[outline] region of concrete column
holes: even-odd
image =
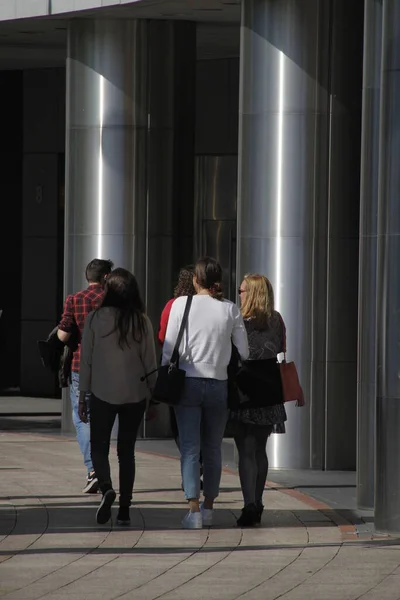
[[[271,279],[275,290],[276,308],[281,311],[287,325],[289,359],[295,359],[308,405],[301,409],[288,405],[287,435],[274,435],[269,442],[270,465],[274,467],[305,468],[322,464],[324,421],[324,370],[326,295],[326,259],[328,134],[329,4],[319,0],[242,0],[239,130],[238,227],[237,277],[239,282],[246,272],[261,272]],[[314,437],[318,450],[313,450],[311,441]]]
[[[375,508],[375,527],[378,532],[395,535],[400,535],[400,470],[399,466],[400,448],[400,381],[399,376],[400,354],[400,288],[399,267],[400,245],[400,204],[399,200],[400,180],[399,162],[400,158],[400,114],[399,110],[400,92],[400,0],[383,0],[383,7],[381,98],[379,181],[377,306],[377,414],[376,447]]]
[[[382,32],[382,0],[365,0],[364,34],[363,102],[362,125],[360,215],[359,288],[358,317],[358,362],[357,395],[358,408],[357,423],[358,434],[357,439],[357,501],[359,508],[370,510],[374,505],[375,430],[376,418],[376,290],[378,202],[379,146],[380,87]]]
[[[189,77],[191,67],[194,79],[196,37],[194,23],[99,19],[95,20],[74,20],[69,23],[67,69],[67,100],[65,274],[65,293],[71,293],[85,286],[84,270],[91,257],[110,258],[115,264],[132,270],[137,278],[155,330],[163,303],[170,297],[176,258],[179,254],[176,248],[178,234],[177,203],[186,193],[176,194],[177,158],[185,147],[185,160],[191,164],[192,174],[194,147],[190,158],[190,144],[183,145],[179,133],[190,110],[183,111],[182,106],[193,100],[194,91],[183,93],[178,85],[184,72]],[[154,435],[166,434],[167,422],[159,418]],[[69,415],[63,421],[64,429],[69,428]],[[64,403],[64,413],[68,414],[67,399]]]

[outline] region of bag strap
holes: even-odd
[[[283,348],[284,358],[284,362],[286,362],[287,343],[286,338],[286,327],[282,317],[280,313],[277,314],[279,314],[279,318],[282,326],[283,338]]]
[[[183,316],[179,331],[174,348],[170,361],[170,364],[179,365],[179,349],[187,322],[192,302],[192,296],[188,296],[187,299]]]
[[[186,302],[184,314],[182,320],[178,334],[174,348],[170,361],[170,364],[173,364],[178,367],[179,365],[179,348],[188,319],[190,309],[192,302],[192,296],[188,296]],[[139,378],[142,382],[148,379],[148,377],[155,373],[159,371],[161,367],[159,367]]]

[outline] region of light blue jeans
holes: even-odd
[[[175,409],[180,442],[182,479],[186,499],[198,499],[200,495],[200,467],[199,458],[201,449],[203,461],[203,481],[204,497],[213,500],[218,496],[222,467],[222,443],[228,415],[227,406],[227,381],[203,378],[187,378],[180,404]]]
[[[90,443],[90,423],[83,423],[80,419],[78,414],[79,392],[79,374],[75,372],[72,372],[72,381],[70,385],[70,396],[72,407],[72,418],[76,430],[78,443],[89,475],[94,470],[91,458]],[[89,408],[89,394],[86,398]]]

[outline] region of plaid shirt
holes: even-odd
[[[86,318],[90,312],[94,310],[100,305],[104,295],[104,291],[100,284],[91,284],[88,288],[77,293],[69,295],[66,299],[64,307],[64,311],[58,329],[71,334],[74,324],[76,324],[79,330],[80,340],[82,336]],[[72,371],[78,373],[80,369],[80,342],[78,348],[74,353],[72,364]]]

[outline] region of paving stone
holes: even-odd
[[[220,497],[216,505],[213,528],[196,531],[181,530],[181,521],[187,509],[180,486],[179,462],[170,458],[143,453],[137,453],[137,477],[131,514],[132,528],[120,528],[115,525],[117,506],[113,507],[113,520],[105,526],[98,526],[94,519],[101,495],[91,496],[81,494],[84,479],[81,456],[76,441],[40,435],[0,434],[0,450],[4,463],[13,467],[2,471],[0,482],[0,597],[9,600],[153,600],[160,598],[167,600],[270,600],[354,600],[364,593],[363,600],[397,600],[400,596],[400,546],[389,544],[344,544],[341,531],[332,521],[332,511],[323,513],[305,502],[306,497],[286,494],[281,490],[268,490],[265,495],[266,508],[261,527],[242,530],[235,525],[243,503],[236,474],[224,471]],[[111,454],[112,473],[117,483],[118,464],[114,449]]]
[[[363,596],[363,600],[399,600],[400,594],[400,577],[395,575],[388,575],[385,579],[372,589]]]
[[[345,584],[338,583],[334,584],[330,584],[312,585],[308,584],[299,586],[289,592],[284,596],[285,600],[323,600],[327,599],[332,600],[356,600],[368,590],[368,585],[362,584]],[[266,600],[270,600],[267,595]]]

